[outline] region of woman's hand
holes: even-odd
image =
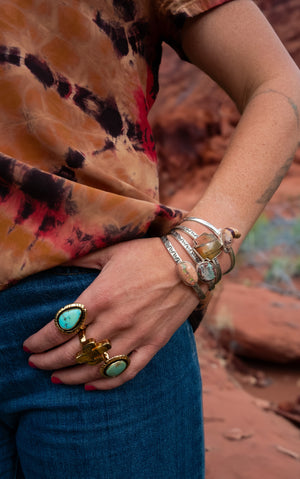
[[[29,359],[39,369],[54,370],[53,377],[66,384],[86,384],[87,389],[109,389],[119,386],[134,377],[168,341],[197,305],[198,299],[193,290],[182,283],[176,272],[175,265],[159,238],[134,240],[116,245],[94,253],[83,259],[84,267],[103,269],[98,277],[74,302],[84,304],[87,310],[86,327],[86,337],[100,341],[108,338],[113,346],[109,352],[110,356],[130,353],[130,364],[127,370],[116,378],[102,378],[99,372],[99,366],[77,365],[75,359],[76,354],[80,349],[80,343],[77,334],[71,338],[61,333],[52,321],[25,341],[24,346],[33,353]],[[72,264],[82,266],[81,259]]]

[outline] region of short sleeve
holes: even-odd
[[[170,45],[174,49],[175,49],[181,58],[188,60],[183,51],[181,45],[181,30],[186,19],[195,17],[223,4],[234,0],[156,0],[155,2],[156,12],[158,17],[162,40]]]

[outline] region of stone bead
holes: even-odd
[[[84,319],[84,311],[81,307],[73,305],[72,307],[62,308],[61,312],[58,312],[56,319],[57,324],[63,331],[68,332],[74,332],[79,325]]]
[[[185,284],[189,286],[193,286],[197,284],[198,282],[198,275],[196,270],[192,263],[185,261],[183,261],[177,264],[177,270],[180,278],[183,282]]]
[[[212,259],[216,257],[221,251],[222,249],[222,245],[221,243],[215,235],[210,233],[202,233],[197,239],[194,249],[198,252],[203,259]]]
[[[205,262],[198,263],[196,268],[197,270],[199,281],[204,282],[208,282],[216,280],[216,276],[214,264],[208,261],[203,261]]]
[[[235,228],[227,227],[228,228],[223,228],[221,231],[221,235],[223,243],[225,246],[226,247],[231,245],[234,238],[238,238],[241,236],[240,232],[236,229]]]
[[[225,248],[227,248],[232,245],[233,238],[232,234],[230,230],[226,228],[222,230],[222,240]]]
[[[109,377],[115,377],[119,375],[126,369],[128,364],[127,363],[125,360],[118,360],[108,365],[105,369],[105,375]]]

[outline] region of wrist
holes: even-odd
[[[185,285],[192,287],[198,297],[202,308],[206,303],[206,299],[207,291],[211,291],[221,279],[223,274],[229,273],[233,268],[235,264],[235,253],[232,247],[233,241],[241,236],[238,230],[232,227],[218,228],[201,218],[193,217],[185,217],[181,224],[173,228],[167,236],[163,236],[161,239],[165,247],[176,264],[177,274]],[[203,232],[198,232],[186,225],[190,223],[200,225]]]
[[[222,274],[224,274],[229,271],[232,265],[232,262],[229,255],[224,252],[225,251],[220,250],[218,254],[215,256],[220,266]],[[185,221],[184,225],[193,230],[197,236],[201,238],[201,235],[210,234],[210,230],[199,224],[194,223],[190,221]],[[189,244],[192,248],[194,244],[189,235],[184,231],[180,231],[180,233]],[[181,244],[180,246],[177,242],[177,246],[181,248],[184,252],[184,257],[188,256],[188,255]],[[235,244],[231,246],[233,247],[234,253],[238,252]]]

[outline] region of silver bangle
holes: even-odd
[[[182,259],[181,258],[171,243],[166,236],[162,236],[161,239],[164,245],[171,256],[177,265],[178,264],[183,263]],[[206,296],[198,284],[193,284],[195,285],[190,285],[194,290],[198,297],[202,301],[206,299]]]
[[[214,289],[215,285],[221,280],[222,274],[219,262],[214,258],[211,260],[205,260],[199,255],[196,252],[182,236],[173,229],[170,233],[184,248],[186,251],[195,262],[195,263],[199,265],[198,269],[196,268],[200,275],[199,278],[200,281],[208,285],[209,290]],[[214,278],[209,280],[205,280],[203,276],[200,272],[205,266],[213,268],[214,274]],[[211,264],[213,266],[207,266]]]
[[[196,269],[198,274],[199,281],[206,284],[210,290],[214,289],[215,286],[218,281],[218,279],[220,276],[220,270],[218,270],[219,264],[214,261],[209,260],[205,260],[201,262],[200,262],[196,265]]]
[[[216,266],[217,275],[216,278],[215,284],[216,284],[221,280],[222,276],[222,271],[219,263],[217,259],[215,258],[213,258],[212,261]]]
[[[193,217],[185,217],[183,221],[183,222],[188,221],[192,221],[196,222],[205,226],[213,232],[217,237],[223,246],[222,233],[221,235],[222,230],[215,227],[210,223],[206,221],[199,218]],[[226,249],[222,248],[224,252],[229,254],[231,263],[229,268],[225,273],[224,271],[223,275],[227,274],[232,271],[235,265],[235,254],[232,248],[233,247],[227,246]],[[179,226],[182,228],[186,228],[194,233],[191,229],[184,226]]]
[[[182,225],[179,225],[174,228],[176,230],[181,230],[185,232],[189,237],[196,241],[197,241],[198,237],[200,236],[190,228],[187,227]]]
[[[223,275],[228,274],[230,272],[231,272],[235,265],[235,254],[232,248],[233,247],[228,247],[226,251],[229,255],[230,256],[231,264],[229,268],[226,272],[223,273]]]
[[[222,243],[221,233],[221,229],[219,229],[214,226],[210,223],[202,219],[195,217],[185,217],[182,222],[188,221],[192,221],[197,222],[205,226],[213,232],[218,238]]]
[[[173,246],[166,236],[162,236],[161,239],[161,240],[169,253],[173,259],[177,264],[181,262],[182,262],[182,260]]]
[[[174,229],[172,229],[169,234],[175,238],[183,247],[185,250],[193,260],[197,263],[202,260],[201,256],[197,254],[187,241]]]

